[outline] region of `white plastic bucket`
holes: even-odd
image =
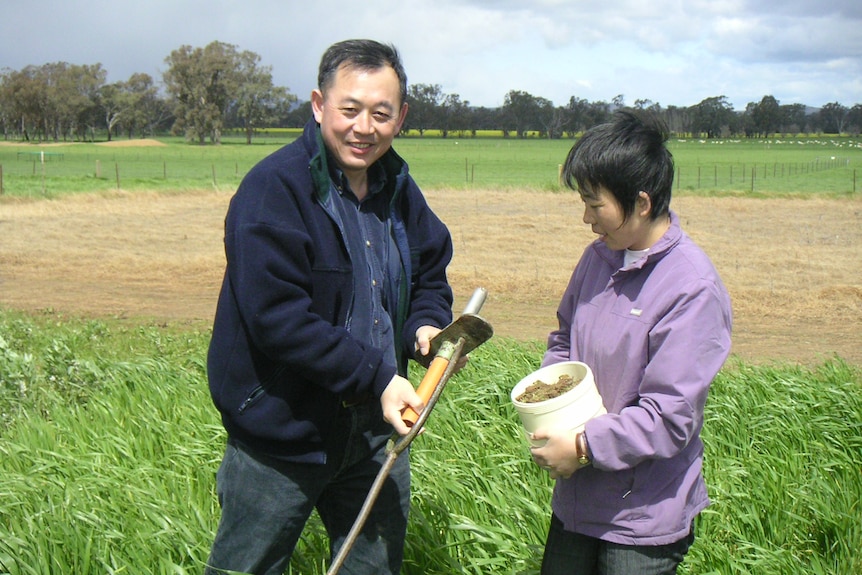
[[[526,432],[528,441],[531,433],[540,428],[551,429],[561,429],[579,431],[583,429],[587,421],[606,412],[591,370],[587,365],[581,362],[570,361],[553,364],[540,369],[523,378],[511,391],[511,399],[519,415]],[[562,395],[544,401],[529,403],[521,402],[516,399],[531,385],[538,381],[548,384],[556,383],[561,375],[569,375],[576,381],[581,380],[575,387]],[[546,441],[530,440],[532,445],[541,447]]]

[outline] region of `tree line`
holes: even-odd
[[[140,138],[169,133],[200,143],[220,143],[225,131],[242,131],[248,144],[261,129],[276,127],[301,127],[311,116],[311,106],[284,87],[274,85],[271,66],[262,66],[260,55],[217,40],[202,48],[184,45],[169,54],[160,83],[146,73],[135,73],[126,81],[106,83],[107,73],[100,64],[78,65],[61,62],[0,71],[0,126],[5,140],[39,141],[92,141],[106,134],[108,140],[121,135]],[[667,106],[640,98],[628,106],[622,94],[609,101],[588,101],[573,95],[565,105],[555,106],[550,100],[519,90],[510,90],[498,108],[475,107],[457,94],[446,94],[439,84],[415,84],[408,87],[409,112],[403,130],[423,134],[433,129],[443,136],[467,137],[481,131],[499,131],[503,137],[526,138],[530,133],[549,138],[571,137],[609,118],[613,110],[622,107],[651,110],[665,121],[672,133],[697,137],[769,137],[775,134],[821,133],[858,135],[862,130],[862,103],[848,107],[833,101],[815,109],[802,104],[783,105],[770,94],[738,113],[725,96],[710,97],[691,107]]]

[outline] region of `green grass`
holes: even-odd
[[[56,197],[68,193],[147,190],[180,190],[214,188],[232,192],[246,172],[260,159],[294,138],[293,132],[278,132],[257,139],[249,146],[239,137],[226,137],[221,146],[197,146],[172,137],[163,139],[164,147],[112,147],[85,143],[45,146],[24,144],[0,146],[3,192],[7,197]],[[862,141],[858,138],[828,137],[757,140],[708,140],[675,139],[669,142],[677,167],[676,192],[690,194],[825,194],[842,195],[862,191]],[[574,140],[432,137],[409,136],[396,139],[395,148],[411,165],[411,172],[423,188],[530,188],[560,191],[559,170]],[[41,151],[48,154],[42,163]]]
[[[50,313],[32,314],[0,310],[0,574],[200,573],[218,520],[214,478],[225,436],[207,394],[204,364],[209,329],[193,325],[134,324],[127,321],[78,319]],[[731,361],[716,380],[707,407],[704,439],[706,446],[705,471],[713,503],[698,520],[698,538],[682,568],[681,573],[850,574],[862,572],[862,509],[862,372],[837,358],[813,367],[782,365],[755,366]],[[543,349],[539,342],[523,343],[494,338],[473,352],[469,365],[451,380],[411,453],[414,474],[413,505],[407,540],[405,574],[537,573],[548,519],[551,481],[532,464],[507,391],[524,375],[537,367]],[[312,518],[292,562],[291,573],[325,573],[326,539],[318,519]]]

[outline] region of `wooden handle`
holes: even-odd
[[[426,404],[434,392],[450,362],[446,357],[437,356],[433,360],[425,374],[416,391],[424,403]],[[417,421],[419,414],[408,405],[402,413],[402,420],[408,427],[412,427]]]

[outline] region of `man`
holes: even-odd
[[[261,161],[246,175],[230,205],[225,223],[226,272],[218,304],[208,359],[210,391],[229,436],[216,481],[222,514],[208,564],[208,573],[282,574],[311,511],[316,508],[329,535],[333,556],[345,539],[386,456],[385,446],[393,431],[408,433],[400,413],[408,406],[420,411],[424,405],[406,377],[408,359],[415,353],[428,354],[430,339],[452,320],[452,293],[445,273],[453,252],[449,231],[428,206],[405,163],[390,147],[407,114],[405,73],[395,47],[365,40],[349,40],[332,45],[321,58],[317,88],[311,95],[313,115],[300,138]],[[370,516],[343,566],[344,573],[399,573],[409,506],[409,457],[398,458]]]

